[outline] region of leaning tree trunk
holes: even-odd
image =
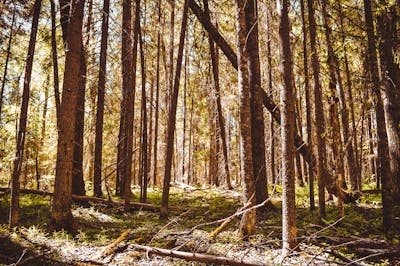
[[[19,180],[21,172],[25,141],[28,109],[30,93],[30,87],[34,55],[38,28],[38,24],[42,0],[36,0],[33,7],[33,17],[30,36],[25,72],[21,107],[19,119],[19,126],[17,138],[16,152],[12,175],[11,198],[10,206],[9,223],[10,227],[17,225],[19,220],[19,194],[20,184]]]
[[[241,175],[243,191],[243,202],[246,207],[250,207],[256,205],[253,160],[252,137],[251,104],[250,99],[251,95],[249,71],[248,69],[249,59],[248,49],[246,47],[248,30],[246,20],[246,15],[245,11],[249,3],[245,0],[236,0],[237,18],[236,24],[238,37],[237,39],[238,55],[238,61],[239,109],[240,148],[240,153]],[[239,229],[242,236],[246,239],[253,233],[256,220],[256,210],[252,210],[243,214]]]
[[[180,35],[177,63],[175,76],[173,89],[171,97],[168,119],[167,130],[167,143],[165,161],[163,188],[162,199],[160,211],[160,217],[165,219],[168,215],[168,202],[170,186],[173,149],[175,131],[176,117],[177,104],[181,71],[182,64],[183,52],[185,40],[185,36],[187,27],[188,13],[188,0],[184,0],[184,5]]]
[[[238,62],[236,53],[234,51],[212,23],[204,14],[204,13],[194,0],[189,0],[189,7],[199,20],[203,26],[212,37],[215,42],[223,52],[226,57],[235,69],[238,69]],[[316,157],[309,146],[302,140],[299,134],[295,134],[295,143],[296,151],[302,154],[303,158],[310,164],[311,162],[316,161]],[[264,107],[271,113],[274,120],[278,123],[280,123],[280,113],[279,109],[277,105],[267,93],[262,89],[262,95]],[[336,183],[332,175],[324,164],[323,169],[325,174],[326,182],[326,188],[328,192],[334,195],[337,195],[337,190]],[[345,201],[348,202],[354,202],[356,199],[356,197],[350,193],[343,191],[341,192],[344,193]]]
[[[278,12],[280,17],[279,29],[281,60],[281,73],[284,86],[281,92],[281,108],[282,112],[281,119],[282,158],[282,242],[283,240],[282,256],[284,257],[290,253],[297,245],[297,236],[296,221],[295,186],[294,157],[295,153],[294,146],[295,124],[295,101],[294,97],[292,59],[290,40],[290,25],[288,12],[289,4],[289,0],[282,0],[281,8]]]
[[[102,27],[101,47],[100,54],[100,62],[98,84],[97,102],[96,121],[95,147],[94,166],[94,175],[93,180],[94,194],[97,198],[102,196],[101,184],[102,168],[102,156],[103,134],[104,108],[105,86],[106,81],[107,61],[108,34],[108,30],[109,10],[110,0],[104,0],[103,4]]]
[[[82,50],[82,29],[84,4],[85,0],[81,0],[72,2],[72,12],[68,28],[69,33],[66,39],[66,56],[63,89],[60,113],[59,134],[58,138],[56,172],[52,210],[52,222],[56,230],[63,228],[67,230],[73,230],[73,219],[71,211],[72,184],[73,172],[73,159],[76,121],[76,116],[70,114],[75,114],[78,107],[78,103],[80,72],[80,61]]]

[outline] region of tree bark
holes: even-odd
[[[237,37],[238,57],[238,67],[239,105],[239,118],[240,140],[240,155],[241,175],[243,191],[243,202],[245,206],[250,207],[254,206],[256,204],[254,171],[253,160],[252,138],[251,103],[250,99],[251,93],[249,71],[249,52],[247,48],[246,49],[248,29],[246,21],[246,12],[248,1],[244,0],[236,0],[237,19],[236,23],[238,39]],[[256,220],[256,211],[252,210],[243,214],[239,229],[242,236],[246,239],[253,233]]]
[[[59,135],[57,149],[57,154],[56,175],[54,189],[54,195],[52,209],[52,222],[56,230],[63,228],[67,230],[73,230],[73,219],[71,211],[72,180],[73,176],[73,159],[76,116],[70,114],[75,114],[78,107],[78,103],[80,72],[80,61],[82,50],[82,29],[84,4],[85,0],[72,1],[72,12],[68,28],[69,33],[66,39],[66,55],[63,90],[60,112]]]
[[[338,59],[333,49],[331,35],[332,35],[332,31],[328,17],[326,0],[321,0],[326,42],[327,46],[329,74],[330,75],[329,86],[331,93],[329,106],[330,110],[331,135],[333,150],[334,167],[338,189],[338,191],[341,191],[344,176],[343,153],[339,121],[338,104],[339,100],[336,95],[336,88],[341,92],[343,92],[343,86],[339,69]],[[340,216],[344,216],[343,198],[340,192],[337,194],[338,198],[339,212]],[[350,178],[352,191],[356,191],[358,188],[357,179],[357,175],[351,175]],[[352,163],[353,161],[349,158],[351,154],[346,153],[348,156],[348,162]],[[348,126],[342,123],[343,128]]]
[[[400,69],[394,58],[393,53],[395,46],[395,37],[398,32],[396,28],[396,8],[398,11],[398,6],[393,5],[384,0],[380,0],[380,4],[389,8],[388,10],[382,11],[377,18],[377,27],[380,38],[379,47],[381,74],[382,74],[382,96],[384,111],[390,162],[390,169],[393,179],[394,184],[393,189],[394,202],[399,202],[400,198],[400,127],[400,116],[399,112],[400,104]]]
[[[103,134],[104,108],[105,88],[107,68],[107,59],[108,37],[108,32],[109,10],[110,0],[104,0],[103,4],[102,23],[102,35],[101,39],[100,62],[98,84],[97,102],[96,115],[96,122],[95,145],[94,168],[94,175],[93,179],[94,195],[98,197],[102,196],[101,182],[102,170],[102,156]]]
[[[391,228],[394,222],[392,189],[393,187],[393,177],[387,162],[389,160],[388,137],[385,129],[386,125],[380,89],[381,86],[379,76],[377,55],[376,54],[376,45],[371,4],[371,0],[364,0],[365,17],[367,36],[369,69],[371,74],[374,106],[376,116],[377,134],[377,178],[381,178],[382,186],[383,223],[383,226],[387,229]]]
[[[147,116],[146,83],[146,77],[145,60],[143,42],[142,35],[140,27],[138,32],[139,36],[140,51],[141,67],[141,74],[142,84],[141,101],[142,115],[141,119],[142,129],[142,135],[141,133],[142,141],[141,140],[142,148],[142,153],[141,162],[142,176],[140,176],[141,193],[140,194],[140,202],[147,202],[148,171],[148,147],[147,124]],[[139,6],[139,2],[137,2],[137,9]]]
[[[155,118],[154,141],[154,145],[153,152],[154,156],[153,173],[153,185],[157,187],[159,183],[157,167],[158,155],[157,151],[158,149],[158,139],[159,117],[159,102],[160,80],[160,47],[161,41],[160,43],[161,35],[160,29],[161,25],[161,0],[158,0],[157,4],[158,6],[158,20],[157,43],[157,48],[156,71],[156,93],[155,114]]]
[[[307,40],[307,35],[308,31],[306,26],[307,24],[305,16],[304,0],[300,0],[301,8],[302,25],[303,39],[302,45],[303,51],[303,64],[305,95],[306,113],[307,135],[307,143],[309,147],[313,147],[312,138],[312,120],[311,113],[312,115],[311,95],[311,91],[309,79],[310,78],[309,73],[308,57]],[[308,165],[308,170],[307,168],[309,187],[310,209],[312,212],[315,208],[314,189],[314,165],[309,160]]]
[[[295,153],[294,148],[295,122],[295,101],[294,97],[292,60],[290,38],[290,26],[288,10],[289,4],[289,0],[283,0],[278,11],[280,19],[279,28],[281,63],[280,70],[284,87],[281,91],[281,130],[282,152],[282,242],[283,240],[282,256],[284,257],[290,253],[297,245],[296,211],[295,196],[295,186],[294,157]]]
[[[51,35],[52,56],[53,68],[53,77],[54,95],[55,99],[56,111],[57,123],[59,122],[60,116],[60,104],[61,106],[60,99],[59,79],[58,66],[57,44],[56,39],[56,10],[54,0],[50,0],[51,10],[51,28],[52,26]]]
[[[24,82],[21,107],[19,119],[19,126],[16,145],[16,153],[14,161],[12,176],[11,197],[10,205],[9,222],[10,227],[17,225],[19,221],[19,195],[20,183],[19,179],[21,174],[22,162],[24,154],[25,139],[26,133],[28,109],[30,93],[30,87],[35,48],[38,28],[38,24],[42,0],[36,0],[33,7],[33,17],[31,26],[31,30],[25,69]]]
[[[316,153],[316,172],[318,184],[319,213],[321,217],[326,217],[325,202],[325,193],[324,189],[325,187],[326,169],[325,171],[326,163],[325,157],[326,149],[326,145],[323,133],[324,135],[325,122],[322,97],[322,90],[319,77],[320,73],[320,68],[317,48],[316,43],[317,34],[316,29],[315,16],[314,1],[310,0],[307,0],[308,6],[308,13],[310,36],[311,56],[314,84],[314,117],[315,131],[314,135],[315,139],[314,143],[316,147],[315,151]]]
[[[261,78],[258,36],[258,21],[257,0],[248,0],[245,11],[247,30],[247,43],[246,48],[248,51],[249,59],[248,63],[249,73],[249,79],[251,94],[250,100],[251,104],[251,123],[253,163],[254,172],[253,176],[255,180],[256,192],[256,203],[258,204],[265,201],[268,197],[268,186],[266,169],[265,146],[265,134],[264,117],[262,97]]]
[[[173,89],[172,94],[168,118],[167,131],[167,143],[165,161],[163,188],[162,199],[160,213],[160,218],[166,218],[168,215],[168,202],[170,185],[171,177],[171,172],[174,140],[176,119],[176,115],[178,95],[182,63],[184,45],[185,41],[185,35],[187,26],[188,14],[188,0],[184,0],[184,4],[180,37],[178,50],[178,54],[176,70]]]
[[[218,49],[215,45],[213,40],[211,36],[209,36],[209,43],[211,60],[212,64],[214,84],[213,89],[214,87],[214,93],[215,103],[217,108],[217,112],[219,131],[222,143],[222,148],[224,159],[224,168],[226,176],[226,184],[228,189],[232,189],[230,172],[229,168],[228,151],[225,130],[225,123],[222,111],[221,98],[220,88],[219,81],[219,66]],[[210,20],[210,16],[208,6],[208,0],[203,0],[205,12]]]

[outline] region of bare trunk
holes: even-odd
[[[178,54],[176,70],[173,89],[170,107],[169,111],[167,128],[168,132],[167,137],[167,143],[165,161],[165,169],[163,185],[162,202],[161,201],[160,217],[165,219],[168,215],[168,202],[170,185],[171,177],[171,171],[173,151],[174,138],[175,132],[176,116],[177,104],[181,71],[186,29],[187,28],[188,12],[188,0],[184,0],[184,5],[180,38],[178,50]]]
[[[100,64],[99,68],[98,89],[97,97],[96,120],[95,146],[94,167],[94,173],[93,182],[94,194],[97,198],[102,196],[101,180],[102,174],[102,156],[103,134],[104,108],[105,88],[107,68],[107,59],[108,37],[108,30],[109,10],[110,0],[104,0],[103,4],[102,27],[101,47],[100,54]]]
[[[237,42],[238,52],[238,67],[239,103],[239,117],[240,139],[240,155],[241,175],[243,191],[243,202],[246,207],[250,207],[256,205],[256,199],[255,194],[256,192],[254,174],[252,141],[251,100],[250,102],[251,93],[249,71],[249,50],[246,48],[248,29],[246,21],[246,12],[248,1],[244,0],[236,0],[237,18],[236,24],[238,36]],[[246,239],[253,233],[256,220],[256,211],[252,210],[243,214],[239,229],[242,236]]]
[[[70,114],[75,114],[78,107],[79,84],[80,76],[80,61],[82,50],[82,26],[83,20],[84,0],[81,0],[72,2],[72,12],[68,28],[69,33],[66,39],[66,57],[62,98],[60,112],[59,135],[58,139],[57,154],[56,175],[54,189],[54,195],[52,209],[52,222],[56,230],[63,228],[67,230],[73,230],[73,219],[71,211],[72,180],[73,176],[73,164],[74,142],[76,121],[76,117]]]
[[[36,0],[33,9],[33,16],[30,37],[26,62],[24,81],[20,114],[19,119],[19,126],[16,147],[16,152],[12,175],[11,198],[10,206],[9,223],[10,227],[17,225],[19,221],[19,194],[20,184],[19,180],[22,166],[22,162],[24,155],[25,138],[26,134],[27,120],[30,90],[30,84],[31,80],[33,63],[38,27],[38,23],[41,6],[41,0]]]
[[[376,118],[377,132],[377,177],[382,181],[382,194],[383,216],[383,226],[387,229],[391,228],[394,222],[392,189],[393,187],[393,177],[388,164],[389,159],[388,138],[385,128],[386,128],[383,106],[380,89],[380,82],[378,68],[378,64],[376,52],[376,44],[375,40],[373,20],[371,4],[371,0],[364,0],[365,15],[367,36],[368,38],[368,59],[373,86],[372,90],[374,98],[374,105]]]
[[[282,0],[281,8],[278,12],[280,17],[279,29],[281,60],[281,74],[284,86],[281,92],[281,108],[282,112],[281,119],[282,158],[282,239],[283,243],[282,254],[283,257],[287,255],[296,247],[297,243],[296,213],[295,194],[294,157],[295,153],[294,148],[295,122],[295,112],[294,108],[295,102],[294,96],[292,60],[290,38],[290,26],[288,10],[289,4],[289,0]]]

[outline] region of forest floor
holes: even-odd
[[[281,255],[281,213],[280,188],[278,187],[271,201],[277,209],[265,211],[259,214],[255,233],[247,242],[240,239],[237,230],[240,220],[240,216],[235,217],[214,239],[208,235],[222,223],[209,223],[231,216],[241,208],[241,198],[239,193],[215,188],[188,190],[173,188],[170,195],[170,206],[175,207],[168,219],[160,220],[158,212],[141,210],[124,213],[121,208],[97,204],[74,205],[73,214],[79,229],[74,236],[63,231],[51,232],[48,228],[50,213],[50,196],[22,194],[21,201],[21,226],[10,229],[6,226],[8,214],[9,195],[0,193],[0,264],[37,265],[207,265],[169,257],[163,257],[138,250],[134,244],[227,257],[238,262],[249,262],[262,265],[370,265],[400,265],[400,210],[396,209],[396,229],[388,236],[380,229],[381,219],[381,207],[379,194],[363,194],[356,204],[346,204],[346,216],[340,220],[333,200],[327,204],[327,218],[322,220],[318,218],[318,211],[309,211],[307,189],[301,187],[296,191],[298,236],[299,240],[298,249],[282,260]],[[158,189],[149,189],[147,202],[159,206],[162,191]],[[138,190],[134,190],[134,195],[138,195]]]

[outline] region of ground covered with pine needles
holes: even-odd
[[[0,264],[37,265],[206,265],[201,263],[168,257],[163,257],[140,251],[133,244],[137,244],[154,247],[228,257],[237,261],[250,262],[268,265],[370,265],[400,265],[400,210],[396,209],[396,229],[386,234],[381,228],[381,204],[379,194],[367,193],[363,194],[356,204],[346,204],[346,217],[339,219],[334,200],[327,203],[327,219],[318,219],[318,210],[309,212],[307,188],[297,189],[297,220],[299,243],[298,248],[288,257],[281,259],[281,212],[280,190],[278,186],[272,198],[275,209],[263,211],[259,216],[255,234],[247,241],[241,240],[237,230],[241,216],[234,217],[219,234],[214,237],[209,236],[222,222],[214,222],[228,217],[241,209],[241,195],[236,192],[213,188],[182,189],[173,188],[170,195],[170,206],[174,207],[167,220],[159,220],[159,213],[154,211],[136,210],[125,214],[121,208],[97,204],[74,205],[73,213],[77,227],[76,234],[72,235],[63,231],[54,232],[49,230],[50,204],[51,196],[21,194],[21,226],[11,229],[6,226],[7,222],[9,198],[8,194],[0,194],[0,225],[0,255]],[[150,189],[148,202],[155,205],[160,205],[162,191],[158,189]],[[138,190],[134,190],[134,195],[138,195]]]

